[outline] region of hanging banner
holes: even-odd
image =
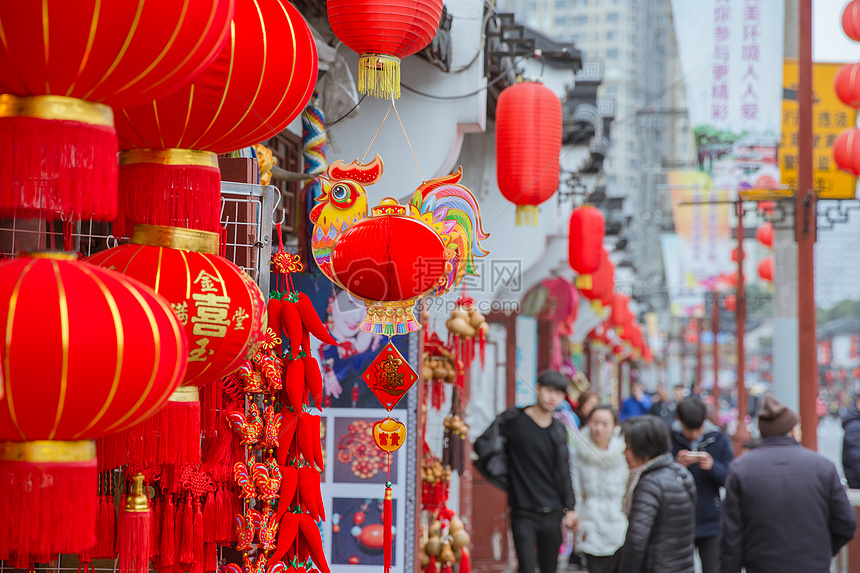
[[[784,0],[672,0],[674,23],[685,82],[688,114],[694,133],[698,157],[699,170],[711,177],[715,189],[744,193],[746,198],[772,198],[786,193],[781,188],[777,154],[781,125]]]
[[[855,125],[856,112],[839,100],[833,87],[835,75],[843,64],[813,63],[813,185],[820,199],[854,199],[856,186],[854,177],[839,170],[833,160],[832,150],[836,137],[847,128]],[[796,191],[798,171],[798,106],[797,93],[799,77],[798,63],[794,60],[786,60],[783,68],[782,137],[779,148],[779,162],[783,182],[792,192]]]

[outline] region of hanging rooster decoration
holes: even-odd
[[[309,216],[314,226],[311,239],[312,254],[320,270],[338,286],[365,303],[366,315],[360,327],[362,331],[389,336],[412,333],[421,328],[413,313],[417,299],[429,295],[441,296],[459,284],[466,275],[478,276],[474,258],[489,254],[480,244],[489,236],[482,228],[478,203],[470,190],[460,184],[462,169],[450,175],[424,182],[416,189],[407,206],[388,196],[370,209],[365,187],[376,183],[383,174],[383,160],[377,155],[370,163],[334,161],[320,178],[322,192]],[[389,413],[419,377],[390,340],[362,377]],[[406,429],[403,423],[389,417],[374,424],[373,435],[376,446],[388,454],[390,471],[390,454],[400,448],[405,441]],[[387,481],[383,503],[384,571],[388,573],[391,565],[392,531],[392,499],[391,482]]]

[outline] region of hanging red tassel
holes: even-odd
[[[194,502],[193,537],[192,543],[193,547],[193,557],[191,573],[203,573],[205,556],[204,551],[204,517],[201,504],[199,500],[195,499]]]
[[[392,523],[393,519],[392,502],[392,493],[391,482],[387,482],[386,485],[383,507],[383,551],[384,573],[389,573],[391,568],[392,554]]]
[[[434,556],[430,556],[429,562],[427,566],[425,566],[424,571],[424,573],[435,573],[437,572],[436,565],[436,561]]]
[[[161,164],[149,161],[145,158],[138,162],[134,154],[148,153],[139,149],[120,153],[119,180],[119,202],[114,232],[118,236],[128,236],[136,223],[188,228],[217,233],[221,230],[220,217],[221,198],[220,191],[220,172],[216,157],[213,153],[189,151],[190,164]]]
[[[112,508],[112,498],[109,503],[107,496],[100,496],[96,528],[96,535],[97,541],[92,551],[93,555],[97,556],[101,558],[102,554],[108,555],[112,554],[115,542],[115,523],[113,523],[114,514],[109,517],[108,513]]]
[[[186,498],[182,511],[182,520],[177,519],[177,527],[181,526],[181,539],[180,546],[179,563],[184,564],[192,564],[194,559],[193,529],[194,511],[191,496],[189,493]]]
[[[96,452],[94,441],[77,442],[40,442],[37,448],[32,442],[0,442],[0,507],[0,521],[6,522],[0,529],[0,546],[24,554],[76,553],[91,548],[96,542],[96,523],[99,509]],[[44,461],[47,456],[52,456],[57,461]]]
[[[119,560],[118,565],[120,573],[147,573],[149,568],[151,531],[150,521],[151,515],[147,498],[144,492],[144,475],[139,473],[132,478],[132,489],[126,499],[119,526]]]
[[[216,541],[217,533],[217,522],[215,494],[213,491],[209,491],[207,495],[205,505],[203,511],[203,538],[205,543],[213,543]]]
[[[205,553],[204,560],[204,573],[215,573],[218,569],[218,547],[216,543],[205,543],[204,552]]]
[[[173,500],[173,495],[167,494],[165,502],[163,506],[163,518],[161,534],[160,563],[161,567],[172,567],[175,563],[175,506]]]
[[[163,515],[163,507],[164,503],[163,499],[159,499],[153,502],[152,507],[153,513],[151,523],[151,554],[150,554],[153,559],[159,555],[161,544],[161,534]]]
[[[468,548],[463,547],[461,551],[461,555],[458,573],[471,573],[471,567],[470,554]]]
[[[218,414],[223,411],[222,400],[223,396],[222,389],[222,379],[219,378],[208,383],[200,388],[201,418],[201,430],[204,441],[214,438],[218,429]]]
[[[219,544],[225,544],[229,542],[232,519],[232,515],[226,502],[224,488],[223,484],[220,484],[215,495],[215,513],[217,520],[217,524],[215,539]]]

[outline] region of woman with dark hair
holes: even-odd
[[[622,503],[628,476],[628,469],[624,458],[625,442],[618,429],[618,417],[614,409],[607,405],[599,405],[590,412],[585,429],[581,431],[573,469],[573,486],[577,502],[577,510],[581,525],[576,533],[576,551],[586,556],[588,573],[615,573],[618,565],[617,553],[623,544],[628,521],[622,510]]]
[[[584,390],[578,398],[578,404],[575,410],[575,413],[579,419],[579,425],[580,429],[585,427],[588,418],[591,412],[599,403],[600,399],[597,393],[590,390]]]
[[[624,510],[628,517],[628,527],[620,564],[619,573],[694,573],[695,510],[696,490],[692,476],[684,467],[675,462],[671,454],[669,430],[664,422],[656,416],[639,416],[628,419],[621,428],[626,442],[625,454],[630,472],[624,502]]]

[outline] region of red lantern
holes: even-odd
[[[220,232],[220,174],[216,155],[256,144],[279,133],[304,109],[316,82],[318,61],[314,39],[302,16],[293,5],[284,0],[244,1],[237,4],[230,37],[215,61],[192,83],[147,105],[117,111],[117,130],[120,140],[120,208],[115,233],[127,235],[134,223],[141,223],[194,228],[211,232]]]
[[[496,142],[497,180],[500,191],[505,198],[517,205],[517,225],[528,224],[537,225],[537,206],[549,199],[558,190],[560,166],[559,161],[562,138],[562,112],[560,100],[550,89],[539,83],[531,82],[522,82],[504,89],[498,99],[496,115]]]
[[[622,328],[626,331],[628,327],[632,324],[633,316],[629,308],[629,298],[626,296],[621,294],[615,293],[612,298],[610,318],[610,322],[613,326]]]
[[[131,243],[98,253],[88,260],[94,264],[113,269],[149,285],[168,301],[177,315],[188,338],[188,368],[180,389],[175,393],[163,415],[170,419],[180,418],[188,420],[180,424],[167,423],[183,433],[164,436],[158,452],[154,447],[143,453],[134,448],[129,449],[133,462],[153,463],[157,460],[187,463],[199,462],[199,400],[196,388],[232,373],[256,353],[263,336],[265,303],[262,295],[255,283],[234,264],[216,255],[219,243],[217,235],[194,230],[143,225],[137,225]],[[113,449],[108,447],[104,467],[115,467],[126,462],[126,447],[118,445]],[[150,458],[135,458],[144,455],[155,456]]]
[[[384,199],[379,206],[372,208],[372,215],[357,222],[338,238],[337,248],[331,252],[331,266],[334,279],[352,294],[367,301],[368,315],[360,328],[382,334],[401,334],[419,329],[412,315],[415,299],[434,289],[440,282],[446,270],[445,245],[438,234],[419,220],[407,216],[406,208],[392,199]],[[386,316],[398,318],[395,332],[383,332]]]
[[[359,54],[358,79],[358,92],[386,99],[393,93],[395,98],[400,98],[400,59],[416,53],[428,45],[435,35],[440,23],[443,5],[443,0],[377,0],[370,2],[363,0],[328,0],[327,5],[329,25],[340,41]]]
[[[845,8],[842,15],[842,27],[848,37],[856,41],[860,41],[860,2],[857,0],[852,0]]]
[[[773,278],[773,271],[774,261],[772,257],[768,257],[760,261],[758,265],[758,272],[760,277],[765,281],[772,282]]]
[[[840,100],[847,105],[855,109],[860,107],[860,64],[846,64],[839,69],[834,79],[834,85],[836,93]]]
[[[598,268],[592,275],[591,289],[583,287],[579,289],[585,297],[593,301],[599,301],[608,306],[611,302],[611,297],[614,291],[614,267],[610,260],[607,252],[604,247],[601,251],[601,262]]]
[[[773,201],[763,201],[758,203],[758,209],[764,213],[769,215],[773,212],[775,205]]]
[[[736,311],[737,307],[737,300],[735,295],[727,295],[724,300],[724,305],[726,309],[731,312]]]
[[[833,154],[834,160],[838,168],[856,177],[860,174],[860,140],[858,140],[858,133],[860,133],[860,129],[854,128],[850,128],[840,133],[833,146]]]
[[[234,6],[234,0],[152,0],[140,2],[46,0],[21,4],[5,2],[0,7],[0,37],[0,120],[0,216],[70,214],[108,220],[116,216],[116,134],[110,105],[138,105],[170,92],[202,71],[219,52],[226,39]]]
[[[758,228],[755,235],[757,240],[766,247],[771,248],[773,247],[774,229],[772,223],[765,223]],[[736,263],[736,249],[733,249],[734,257],[733,259]]]
[[[187,342],[178,321],[165,301],[139,282],[109,270],[75,260],[74,256],[59,254],[33,254],[0,264],[0,329],[6,396],[0,403],[0,512],[7,527],[0,527],[0,551],[42,555],[59,552],[76,552],[92,546],[95,540],[96,502],[96,464],[94,438],[126,428],[155,413],[175,390],[186,371]]]
[[[570,220],[569,231],[569,264],[574,271],[581,275],[593,273],[599,266],[601,258],[601,252],[605,235],[605,219],[600,210],[592,206],[586,205],[573,210]]]

